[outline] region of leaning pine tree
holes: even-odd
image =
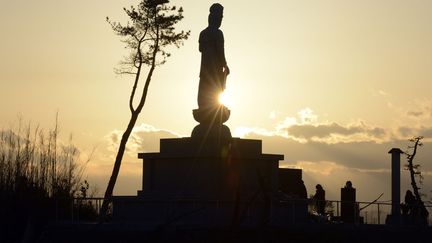
[[[131,115],[128,125],[122,136],[119,146],[111,176],[107,186],[100,214],[100,220],[103,221],[107,214],[110,196],[112,198],[113,191],[119,172],[126,145],[138,117],[144,106],[150,83],[155,67],[164,64],[166,60],[170,55],[166,48],[173,45],[179,48],[188,37],[191,31],[175,31],[174,25],[183,19],[183,9],[172,6],[168,6],[169,0],[142,0],[137,7],[130,6],[130,9],[123,8],[130,20],[125,26],[117,22],[112,22],[108,17],[107,20],[116,34],[122,37],[127,47],[130,51],[130,55],[122,62],[116,72],[122,74],[130,74],[134,76],[134,80],[129,100],[129,107]],[[137,89],[142,73],[147,71],[144,85],[140,96]],[[148,69],[144,70],[147,65]]]

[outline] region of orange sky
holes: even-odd
[[[309,195],[313,193],[314,184],[321,183],[333,198],[339,199],[338,190],[350,178],[358,189],[361,200],[371,200],[382,192],[389,198],[389,149],[395,146],[405,148],[407,138],[418,134],[432,139],[432,99],[430,92],[432,85],[432,27],[432,2],[428,0],[374,0],[296,1],[283,0],[255,1],[219,1],[225,6],[224,21],[221,28],[225,35],[227,60],[231,70],[227,90],[231,96],[231,117],[227,124],[235,135],[263,139],[264,152],[285,154],[284,164],[303,168]],[[113,70],[126,52],[118,37],[114,35],[105,20],[106,15],[115,20],[125,20],[122,8],[138,1],[79,1],[53,0],[31,1],[17,0],[0,2],[0,80],[1,84],[0,125],[3,129],[13,126],[18,114],[44,127],[52,127],[56,111],[59,111],[62,133],[66,141],[69,132],[73,133],[75,142],[85,156],[95,145],[98,151],[87,169],[88,177],[103,191],[111,169],[115,147],[111,138],[125,127],[129,117],[127,105],[132,77],[115,75]],[[136,158],[137,152],[158,150],[158,139],[162,136],[188,136],[195,124],[190,111],[195,108],[200,57],[197,42],[199,32],[206,27],[208,10],[213,1],[177,0],[170,3],[183,6],[185,18],[178,28],[191,30],[190,38],[181,49],[172,51],[173,55],[166,64],[155,71],[146,105],[137,126],[135,138],[130,144],[129,153],[124,162],[116,191],[121,194],[131,194],[140,188],[141,164]],[[432,184],[431,143],[426,143],[420,155],[426,177],[424,192],[429,193]],[[405,180],[403,191],[409,186]]]

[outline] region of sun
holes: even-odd
[[[231,105],[232,103],[230,97],[229,92],[228,92],[225,90],[224,92],[220,93],[219,98],[219,103],[227,107]]]

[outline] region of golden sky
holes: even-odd
[[[394,146],[406,148],[406,139],[417,134],[432,138],[432,44],[432,1],[426,0],[330,0],[306,0],[302,1],[280,0],[256,1],[219,1],[225,8],[222,27],[225,37],[226,57],[232,73],[228,78],[227,91],[231,97],[231,118],[227,123],[234,135],[263,139],[264,152],[285,154],[284,164],[303,168],[309,195],[314,192],[314,183],[321,183],[335,200],[339,198],[338,189],[350,178],[363,200],[371,200],[382,191],[389,199],[389,150]],[[97,145],[97,154],[88,167],[87,174],[103,191],[111,169],[115,147],[111,142],[126,125],[129,118],[128,99],[133,77],[115,75],[113,70],[126,52],[119,38],[114,34],[105,20],[106,16],[119,21],[126,20],[122,9],[139,1],[83,1],[49,0],[33,1],[0,1],[0,81],[1,85],[0,112],[0,128],[12,127],[18,114],[44,127],[52,126],[56,111],[59,111],[62,133],[66,139],[69,132],[73,133],[75,142],[84,154]],[[131,194],[140,189],[141,165],[134,154],[144,151],[158,151],[158,137],[188,136],[196,124],[192,116],[192,109],[196,108],[200,55],[198,51],[198,35],[207,25],[208,8],[214,1],[171,0],[172,5],[183,5],[185,17],[178,29],[191,29],[191,35],[182,48],[173,51],[168,63],[156,70],[145,107],[138,122],[134,140],[130,144],[130,155],[125,159],[117,188],[119,194]],[[431,145],[427,142],[424,151],[425,184],[432,185]],[[375,189],[367,189],[372,183],[376,184]],[[427,193],[432,189],[429,185],[423,192]]]

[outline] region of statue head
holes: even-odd
[[[219,28],[221,25],[222,20],[223,16],[223,9],[224,9],[222,5],[218,3],[215,3],[211,5],[210,9],[210,13],[208,18],[209,26]]]

